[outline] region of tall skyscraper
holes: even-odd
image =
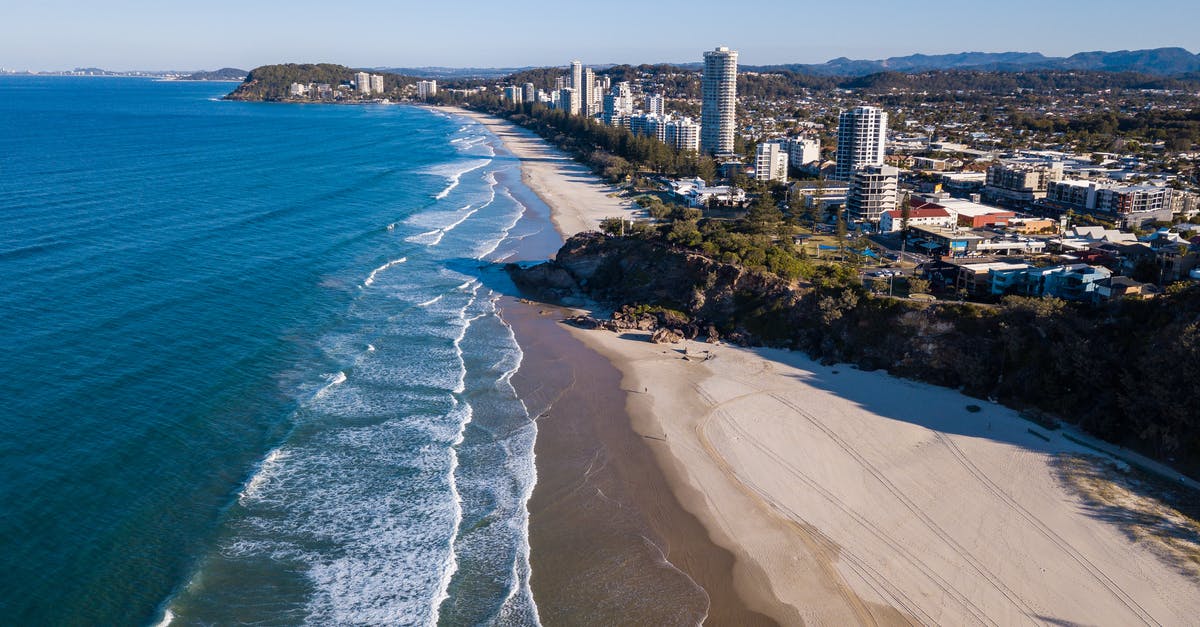
[[[417,82],[418,98],[425,99],[437,95],[437,84],[436,80],[423,80]]]
[[[582,89],[582,81],[583,77],[582,72],[582,63],[578,60],[573,60],[570,65],[571,67],[571,82],[570,87],[578,92]]]
[[[384,83],[384,77],[381,75],[370,75],[370,86],[371,92],[381,94],[385,92]]]
[[[836,159],[835,178],[848,181],[857,169],[867,166],[884,165],[887,122],[888,114],[878,107],[862,106],[841,113],[839,119]]]
[[[702,81],[701,136],[701,151],[717,154],[732,154],[734,150],[734,134],[736,126],[736,100],[737,52],[723,46],[704,53],[704,68]]]
[[[599,111],[600,101],[598,87],[594,72],[591,68],[583,68],[582,88],[577,88],[577,92],[580,93],[581,101],[581,114],[587,116],[591,116]]]
[[[523,101],[527,103],[536,103],[538,100],[537,90],[532,82],[526,82],[523,86]]]
[[[355,86],[357,91],[362,94],[369,94],[371,89],[370,80],[370,74],[366,72],[357,72],[355,75]]]

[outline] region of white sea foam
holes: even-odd
[[[372,270],[364,281],[362,286],[365,288],[371,286],[379,273],[397,265],[407,262],[407,257],[402,257],[388,262]]]
[[[437,212],[431,215],[416,216],[415,220],[426,220],[443,216],[460,216],[455,220],[443,227],[406,238],[406,241],[432,246],[436,246],[441,242],[445,235],[459,226],[487,205],[487,203],[479,208],[469,210],[463,213],[469,206],[454,212]]]
[[[426,171],[427,173],[434,174],[446,177],[449,181],[448,186],[434,196],[435,199],[440,200],[446,198],[460,183],[462,176],[473,171],[483,167],[491,163],[491,159],[479,159],[466,162],[458,162],[432,168]]]
[[[501,243],[507,239],[511,231],[521,219],[527,208],[511,194],[506,187],[503,191],[504,196],[512,201],[516,209],[509,217],[509,221],[507,225],[501,228],[497,237],[489,241],[484,241],[471,253],[477,259],[484,259],[497,250]]]
[[[320,398],[326,395],[333,389],[345,382],[347,378],[345,373],[341,370],[336,373],[325,375],[327,381],[326,385],[322,387],[314,394],[314,398]]]
[[[163,616],[161,620],[155,624],[155,627],[166,627],[172,623],[175,617],[174,613],[168,609],[164,611]]]
[[[417,307],[426,307],[436,303],[443,299],[444,295],[445,294],[441,294],[427,301],[418,304]]]
[[[255,498],[265,484],[269,481],[272,474],[277,471],[280,461],[286,458],[287,454],[281,448],[277,447],[270,452],[258,465],[250,479],[238,494],[238,503],[243,506]]]

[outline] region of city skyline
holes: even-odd
[[[855,7],[879,18],[858,25],[854,39],[841,36],[838,28],[821,28],[838,21],[842,9],[832,6],[801,6],[780,2],[758,2],[736,12],[722,10],[722,21],[705,19],[716,3],[666,1],[661,8],[672,17],[671,28],[639,30],[628,37],[611,36],[629,25],[628,16],[645,8],[626,0],[618,0],[603,12],[557,7],[554,12],[531,0],[479,6],[468,12],[452,7],[356,0],[339,7],[341,18],[332,20],[313,2],[297,2],[288,11],[221,0],[198,7],[161,6],[126,0],[97,5],[65,1],[0,9],[0,67],[15,70],[54,71],[90,66],[116,70],[188,70],[236,67],[247,69],[276,62],[336,62],[358,67],[515,67],[559,65],[563,56],[585,59],[585,64],[693,62],[699,52],[723,44],[741,52],[741,64],[822,63],[834,58],[876,59],[913,54],[1021,51],[1064,57],[1081,51],[1182,47],[1195,52],[1200,45],[1191,25],[1200,20],[1200,8],[1161,0],[1139,4],[1139,15],[1164,16],[1148,29],[1127,29],[1125,21],[1111,17],[1127,10],[1128,4],[1102,0],[1083,13],[1072,3],[1013,0],[1003,12],[941,1],[901,6],[868,1]],[[496,46],[506,28],[519,26],[538,35],[515,45]],[[378,36],[364,37],[352,26],[356,14],[370,13],[379,28]],[[593,27],[583,31],[565,27],[584,18]]]

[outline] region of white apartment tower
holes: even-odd
[[[820,160],[820,143],[815,139],[800,137],[788,139],[786,146],[789,152],[789,163],[796,167],[800,167]]]
[[[571,82],[569,86],[577,91],[581,90],[583,77],[581,60],[574,60],[570,62],[571,72]]]
[[[855,170],[851,176],[846,205],[848,218],[852,221],[878,223],[883,212],[897,209],[899,171],[896,167],[881,165],[867,165]]]
[[[755,179],[762,182],[777,181],[786,181],[787,177],[789,158],[785,146],[775,142],[759,144],[756,151],[755,168]]]
[[[538,100],[537,90],[535,86],[532,82],[526,82],[523,86],[523,99],[525,103],[536,103]]]
[[[656,94],[648,94],[645,99],[645,113],[652,115],[663,116],[665,113],[665,104],[663,96]]]
[[[577,90],[570,88],[564,88],[558,92],[559,96],[558,107],[563,110],[572,115],[578,115],[580,112],[581,99]]]
[[[418,81],[417,86],[418,97],[422,99],[427,99],[437,94],[437,84],[436,80],[421,80],[423,81]]]
[[[704,53],[704,66],[702,82],[701,135],[701,151],[717,154],[732,154],[734,150],[734,134],[736,126],[736,100],[737,52],[723,46]]]
[[[666,123],[665,141],[679,151],[687,151],[698,152],[700,137],[700,125],[688,118],[677,120],[671,120]]]
[[[586,116],[591,116],[598,112],[600,108],[600,95],[594,72],[591,68],[583,68],[582,88],[576,88],[580,94],[581,104],[581,109],[580,113]]]
[[[523,88],[519,86],[506,86],[503,91],[504,99],[512,104],[519,105],[523,103]]]
[[[369,94],[371,89],[370,80],[370,74],[366,72],[357,72],[355,75],[355,86],[357,91],[362,94]]]
[[[384,77],[381,75],[370,75],[370,86],[371,92],[380,94],[384,93]]]
[[[632,95],[630,82],[620,82],[612,86],[608,94],[603,97],[603,120],[606,124],[614,126],[622,126],[632,113]]]
[[[887,123],[887,113],[876,107],[862,106],[842,113],[839,118],[836,164],[834,177],[840,180],[849,180],[856,170],[865,166],[878,166],[884,164]]]

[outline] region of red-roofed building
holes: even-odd
[[[914,198],[910,198],[909,226],[931,226],[948,228],[954,225],[954,218],[944,206]],[[890,210],[882,213],[880,217],[880,232],[895,232],[900,230],[903,219],[902,212],[898,210]]]

